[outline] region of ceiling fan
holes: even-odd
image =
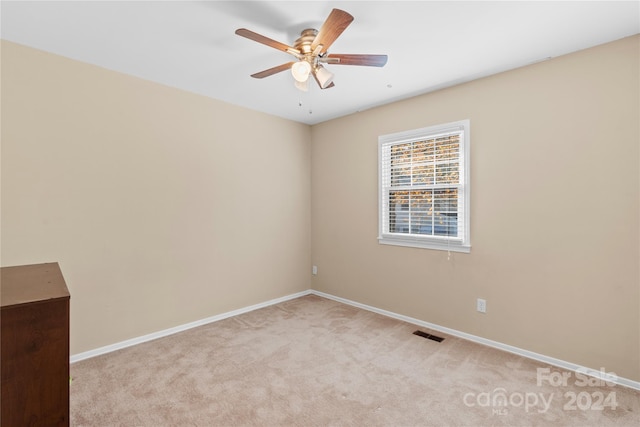
[[[334,87],[333,79],[334,75],[321,64],[370,66],[383,67],[387,61],[387,55],[349,54],[329,54],[328,49],[354,19],[352,15],[340,9],[333,9],[319,30],[311,28],[303,30],[300,37],[291,46],[279,42],[244,28],[236,30],[236,34],[290,54],[298,60],[284,64],[250,75],[260,79],[290,69],[295,80],[296,88],[307,92],[309,76],[312,75],[321,89]]]

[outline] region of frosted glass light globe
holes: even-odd
[[[311,65],[306,61],[302,60],[297,62],[292,65],[291,70],[293,76],[295,80],[302,83],[308,80],[311,69]]]

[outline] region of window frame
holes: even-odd
[[[382,244],[469,253],[471,248],[470,235],[470,120],[464,120],[379,136],[378,141],[378,216],[378,242]],[[458,223],[462,225],[462,233],[456,237],[424,235],[405,233],[395,233],[385,232],[385,226],[389,221],[389,203],[388,190],[392,188],[390,182],[387,187],[383,181],[385,172],[383,163],[384,159],[384,149],[393,145],[420,141],[442,134],[462,131],[458,155],[459,163],[458,206],[463,205],[458,210],[458,215],[463,217],[458,219]]]

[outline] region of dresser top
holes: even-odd
[[[1,273],[0,280],[0,304],[2,308],[10,306],[24,304],[53,299],[64,298],[69,298],[69,293],[58,263],[48,263],[44,264],[4,267],[0,269]]]

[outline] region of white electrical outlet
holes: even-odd
[[[486,313],[486,300],[484,299],[478,298],[477,301],[477,311],[482,313]]]
[[[317,266],[313,265],[312,268],[312,273],[313,275],[317,275],[317,270],[318,272]]]

